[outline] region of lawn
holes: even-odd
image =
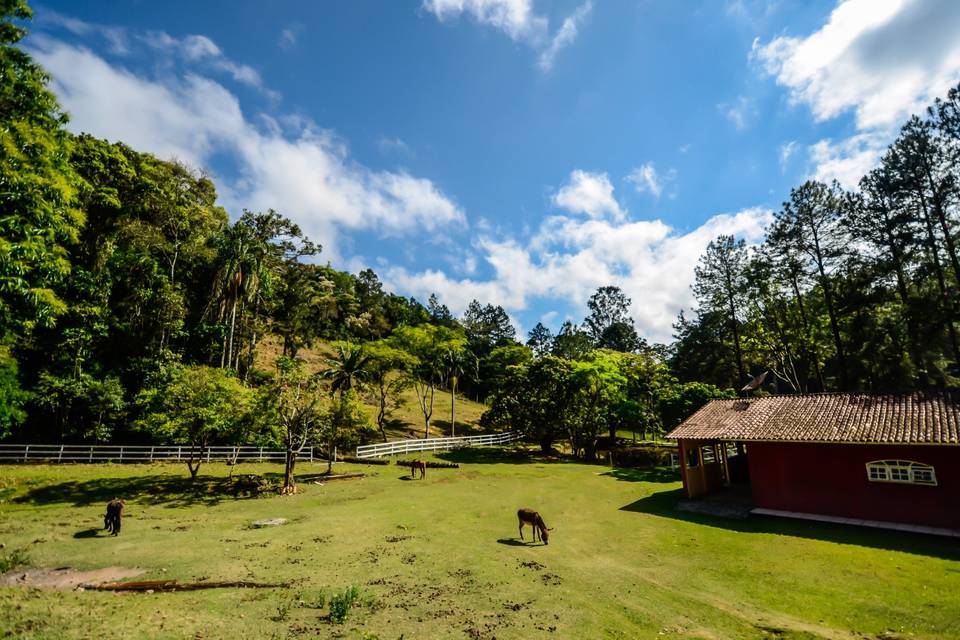
[[[238,499],[225,492],[227,467],[203,466],[198,491],[190,490],[185,467],[172,465],[0,466],[0,555],[24,548],[31,566],[88,569],[112,566],[143,568],[143,579],[290,581],[290,588],[228,589],[173,593],[115,593],[0,588],[0,637],[115,638],[126,637],[235,638],[307,636],[365,638],[960,638],[960,546],[946,539],[821,524],[762,518],[731,522],[673,511],[679,483],[670,470],[624,470],[506,455],[491,449],[474,449],[439,456],[460,463],[460,469],[429,469],[425,480],[408,481],[403,467],[338,465],[338,470],[365,471],[368,477],[317,484],[303,482],[299,496]],[[516,508],[537,507],[553,530],[549,546],[521,544],[517,538]],[[342,625],[330,622],[319,598],[353,585],[361,590],[360,604]],[[102,522],[103,505],[115,494],[126,498],[128,514],[120,537],[90,536]],[[250,529],[252,520],[284,516],[286,526]],[[278,465],[242,465],[238,473],[280,473]],[[322,470],[305,464],[297,469],[304,475]]]

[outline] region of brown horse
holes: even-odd
[[[107,504],[106,511],[104,518],[104,528],[108,530],[114,536],[119,535],[121,527],[121,523],[125,502],[121,499],[116,497]]]
[[[529,525],[533,528],[534,543],[537,539],[538,532],[541,541],[546,545],[548,544],[549,532],[554,529],[547,527],[539,513],[529,508],[520,508],[517,513],[519,524],[520,539],[523,540],[523,525]]]
[[[422,460],[413,460],[411,463],[411,478],[416,478],[416,471],[419,470],[421,479],[425,479],[425,470],[427,466],[426,461]]]

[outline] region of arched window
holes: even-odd
[[[866,463],[868,481],[879,482],[888,482],[930,485],[937,485],[935,471],[932,466],[916,462],[904,460],[880,460]]]

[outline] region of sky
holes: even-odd
[[[631,312],[640,334],[653,342],[669,342],[678,313],[695,307],[690,287],[698,259],[710,240],[724,233],[758,244],[775,210],[806,178],[837,179],[850,188],[873,166],[902,123],[960,80],[960,3],[953,0],[854,0],[819,2],[796,0],[397,0],[336,2],[256,1],[75,2],[47,0],[32,3],[35,15],[23,47],[53,74],[52,88],[71,117],[70,127],[206,170],[217,182],[220,202],[235,219],[245,209],[274,209],[297,222],[324,249],[319,260],[355,272],[370,266],[390,290],[425,301],[433,292],[459,316],[472,299],[504,306],[523,337],[539,320],[555,331],[564,320],[582,321],[589,296],[600,286],[619,285],[632,300]]]

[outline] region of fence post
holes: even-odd
[[[91,463],[92,463],[93,459],[93,447],[91,446],[89,446],[89,453],[88,462]]]
[[[149,456],[149,461],[152,463],[154,459],[154,446],[151,446]]]
[[[259,462],[263,463],[263,448],[262,445],[259,449]]]
[[[62,458],[64,449],[64,445],[62,443],[59,450],[58,459],[58,463],[62,462]]]
[[[24,460],[22,461],[26,462],[28,460],[29,446],[30,445],[26,445],[24,452]]]
[[[120,448],[120,453],[119,460],[122,464],[123,460],[123,452],[124,448],[122,445]]]
[[[181,446],[178,446],[177,449],[177,462],[182,461],[182,457]]]

